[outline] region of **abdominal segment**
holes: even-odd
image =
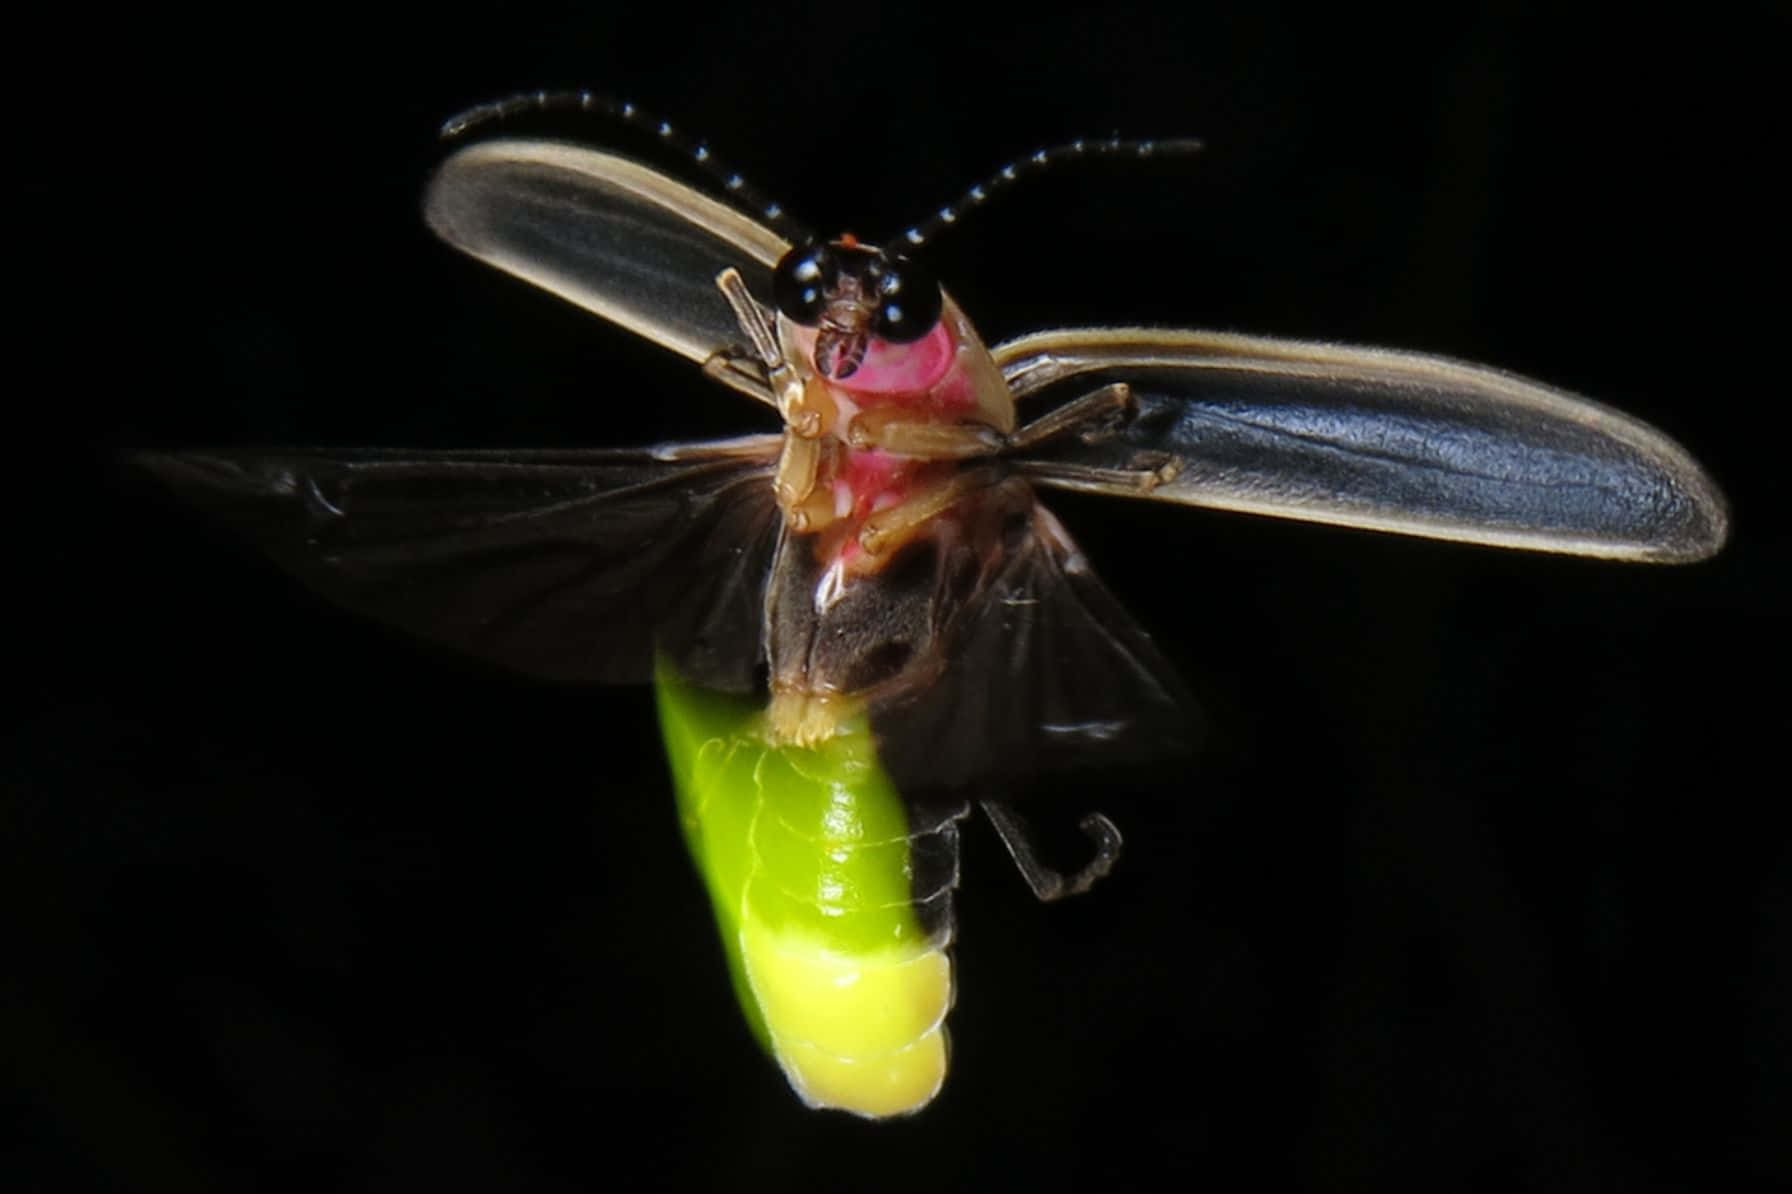
[[[957,881],[957,821],[967,811],[962,803],[931,810],[907,807],[881,769],[863,716],[839,725],[834,735],[812,746],[773,745],[764,732],[764,709],[750,700],[692,689],[661,662],[655,686],[687,842],[711,895],[736,991],[749,1022],[805,1103],[875,1118],[911,1113],[927,1105],[943,1084],[948,1057],[944,1020],[952,1002],[952,900]]]

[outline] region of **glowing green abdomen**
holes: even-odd
[[[917,1111],[937,1093],[946,1069],[945,1017],[952,1000],[950,899],[956,883],[956,829],[951,815],[911,826],[910,813],[876,759],[873,741],[862,719],[815,748],[770,745],[761,735],[762,711],[753,701],[691,689],[662,664],[656,671],[656,693],[687,842],[712,898],[738,996],[751,1026],[807,1103],[878,1117]]]

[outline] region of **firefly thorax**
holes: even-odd
[[[791,249],[779,262],[773,274],[773,299],[780,312],[795,324],[816,330],[813,364],[823,377],[839,380],[853,376],[863,362],[873,338],[900,344],[914,343],[928,335],[940,321],[943,303],[941,290],[929,271],[910,258],[861,242],[849,234],[832,241],[813,242]]]

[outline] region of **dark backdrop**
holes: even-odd
[[[15,705],[0,737],[0,1048],[17,1085],[2,1115],[10,1189],[582,1189],[624,1180],[691,1187],[1397,1189],[1740,1189],[1791,1181],[1792,855],[1782,827],[1786,644],[1784,195],[1768,180],[1784,147],[1783,6],[1734,4],[1669,22],[1582,5],[1474,4],[1374,18],[1350,6],[1188,4],[986,19],[963,7],[838,5],[387,13],[286,7],[189,24],[164,12],[15,29],[25,86],[12,105],[18,347],[5,643]],[[434,244],[416,214],[439,120],[468,103],[539,85],[590,85],[659,108],[816,226],[884,236],[1006,158],[1075,135],[1202,135],[1211,152],[1174,165],[1069,169],[1003,201],[940,242],[931,260],[991,342],[1047,325],[1152,323],[1397,345],[1488,362],[1612,402],[1681,438],[1734,502],[1734,541],[1713,563],[1663,570],[1512,554],[1143,505],[1053,499],[1102,572],[1192,682],[1214,723],[1209,752],[1180,772],[1088,786],[1129,835],[1122,868],[1088,899],[1036,907],[980,825],[966,844],[952,1079],[924,1116],[882,1127],[801,1109],[738,1020],[702,894],[683,858],[647,694],[553,690],[488,672],[340,616],[101,462],[121,444],[601,445],[753,428],[757,414],[674,359]]]

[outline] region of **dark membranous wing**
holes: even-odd
[[[637,682],[649,679],[656,640],[693,682],[728,691],[750,691],[761,654],[760,627],[765,580],[780,524],[769,481],[777,436],[667,449],[520,452],[280,451],[148,453],[137,460],[184,499],[230,526],[328,599],[411,633],[540,678],[573,682]]]
[[[1673,563],[1705,558],[1719,549],[1728,531],[1725,503],[1715,484],[1684,449],[1653,427],[1605,406],[1505,372],[1421,354],[1202,332],[1092,329],[1041,333],[1002,345],[994,353],[1018,395],[1039,408],[1110,382],[1125,382],[1138,400],[1138,417],[1106,438],[1064,437],[1045,446],[1031,475],[1042,484],[1440,539],[1645,562]],[[1150,489],[1100,479],[1099,472],[1155,467],[1173,456],[1182,468],[1173,479]]]
[[[1160,758],[1190,749],[1199,731],[1198,715],[1175,671],[1146,634],[1105,587],[1055,517],[1035,504],[1021,529],[954,619],[944,670],[927,687],[900,693],[872,707],[872,720],[885,764],[903,791],[976,786],[976,796],[1006,799],[1022,793],[1001,785],[1075,768]]]

